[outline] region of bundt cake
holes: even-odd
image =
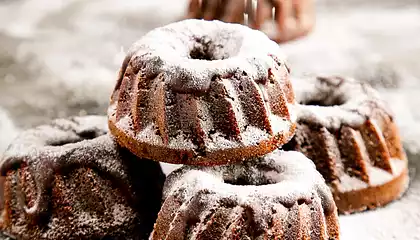
[[[237,24],[230,24],[217,21],[186,20],[156,29],[148,33],[132,47],[123,63],[115,89],[112,95],[108,113],[110,130],[120,144],[138,156],[164,162],[193,165],[217,165],[240,161],[246,158],[263,155],[274,150],[279,146],[289,141],[295,130],[295,116],[289,107],[294,104],[294,95],[289,78],[289,71],[280,52],[278,45],[271,41],[262,33]]]
[[[401,143],[397,127],[394,121],[392,114],[387,105],[373,88],[366,84],[358,82],[354,79],[331,76],[332,77],[313,77],[294,79],[293,83],[296,89],[296,100],[300,103],[297,107],[298,123],[295,137],[287,144],[283,148],[287,150],[298,150],[314,161],[318,169],[330,186],[340,213],[350,213],[378,207],[400,197],[408,186],[407,159]]]
[[[320,174],[316,170],[314,164],[302,154],[294,151],[284,152],[277,150],[262,157],[246,161],[240,164],[208,167],[186,166],[174,171],[168,176],[164,189],[164,202],[158,216],[152,235],[152,240],[180,240],[195,239],[199,240],[208,239],[228,240],[235,239],[300,239],[324,239],[328,240],[339,239],[339,227],[336,207],[331,193]]]
[[[0,226],[2,232],[17,239],[148,239],[160,208],[165,177],[158,163],[153,161],[141,160],[126,150],[118,147],[113,139],[107,132],[107,117],[88,116],[56,120],[51,123],[22,133],[7,149],[0,169],[2,176],[2,216]]]

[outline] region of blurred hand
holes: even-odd
[[[212,20],[216,19],[221,20],[225,22],[238,23],[243,23],[244,18],[244,14],[246,7],[246,0],[191,0],[190,3],[187,18],[195,18],[208,20]]]
[[[314,0],[191,0],[188,11],[187,18],[194,18],[212,20],[217,19],[225,22],[238,23],[244,24],[244,13],[248,13],[248,25],[256,29],[260,29],[265,21],[274,19],[276,26],[277,34],[270,37],[279,43],[289,41],[307,35],[313,28],[315,21],[315,17]],[[273,7],[274,9],[274,17],[273,14]]]

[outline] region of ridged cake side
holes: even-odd
[[[277,46],[262,34],[240,25],[196,20],[189,20],[157,29],[151,32],[135,44],[123,64],[117,84],[112,96],[109,110],[110,128],[120,143],[139,155],[161,161],[189,164],[216,165],[223,161],[238,161],[246,157],[262,155],[285,143],[292,137],[295,125],[295,116],[290,110],[290,105],[294,105],[294,95],[289,78],[289,72]],[[172,55],[162,53],[156,45],[156,39],[166,39],[163,44],[173,45]],[[199,51],[203,55],[208,54],[212,59],[206,60],[193,58],[192,51]],[[250,46],[267,41],[261,52],[251,51]],[[213,30],[222,35],[214,35]]]
[[[372,88],[354,80],[335,77],[321,78],[315,80],[297,81],[296,84],[312,83],[313,94],[310,98],[307,93],[306,98],[301,95],[298,117],[296,135],[283,149],[298,150],[314,161],[318,169],[332,189],[339,211],[343,213],[349,213],[383,205],[401,196],[408,184],[407,161],[396,125],[390,112],[385,103]]]
[[[161,204],[162,190],[165,177],[159,164],[152,161],[140,160],[128,151],[117,146],[113,138],[107,134],[107,120],[105,116],[90,116],[77,118],[56,120],[49,124],[25,131],[11,144],[5,153],[1,166],[1,189],[0,196],[2,215],[0,226],[2,232],[17,239],[147,239],[151,232]]]
[[[165,184],[165,199],[157,220],[152,236],[152,240],[218,239],[222,240],[241,239],[285,239],[296,240],[300,239],[327,240],[339,239],[339,232],[338,219],[335,206],[330,192],[324,181],[311,162],[299,153],[281,153],[277,151],[268,155],[263,159],[248,161],[240,165],[234,165],[215,168],[200,168],[184,167],[171,174]]]
[[[262,206],[269,205],[269,207],[263,207],[256,209],[252,206],[240,206],[238,203],[227,198],[221,198],[216,202],[208,196],[215,193],[203,191],[198,193],[194,199],[190,199],[186,204],[181,202],[177,196],[172,196],[167,199],[163,205],[157,221],[153,238],[162,240],[175,239],[181,240],[192,239],[218,239],[222,240],[241,239],[328,239],[337,239],[338,230],[336,226],[338,220],[337,216],[331,215],[324,218],[321,206],[319,199],[310,204],[295,204],[292,208],[287,208],[281,204],[263,201],[257,202],[253,202],[253,204]],[[256,211],[262,211],[267,215],[265,219],[255,219]],[[190,216],[193,212],[202,213],[197,216]],[[262,226],[260,221],[265,221]],[[329,229],[328,226],[335,226]]]

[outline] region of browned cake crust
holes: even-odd
[[[398,172],[394,173],[391,178],[381,183],[375,184],[371,184],[370,186],[366,186],[359,189],[343,191],[337,188],[334,192],[334,198],[338,208],[339,208],[341,213],[349,213],[366,210],[367,209],[373,209],[385,205],[390,202],[399,198],[400,198],[407,188],[409,183],[408,170],[405,166],[401,169],[397,170]]]
[[[199,240],[210,239],[226,240],[241,239],[279,239],[296,240],[307,239],[316,240],[320,239],[327,240],[339,239],[339,226],[336,206],[330,191],[321,175],[317,172],[313,163],[302,154],[297,152],[282,152],[278,150],[265,156],[238,164],[212,167],[203,167],[185,166],[170,174],[165,182],[164,193],[165,200],[159,213],[152,235],[152,240],[182,240],[195,239]]]
[[[115,89],[112,95],[108,113],[110,130],[121,145],[140,157],[178,164],[199,165],[217,165],[241,161],[246,158],[264,155],[290,140],[293,135],[295,127],[295,116],[288,107],[294,104],[294,95],[289,78],[289,71],[278,46],[262,33],[240,25],[224,23],[218,21],[187,20],[152,30],[132,47],[123,63]]]
[[[23,132],[7,149],[0,169],[2,176],[2,216],[0,227],[3,232],[18,239],[148,239],[160,207],[163,185],[165,177],[158,163],[139,159],[128,151],[117,147],[112,137],[107,134],[107,117],[90,116],[56,120],[49,125],[45,125]]]
[[[301,104],[297,105],[298,123],[295,137],[283,149],[298,150],[314,161],[318,169],[325,178],[333,193],[339,212],[344,213],[349,213],[371,209],[384,205],[400,197],[408,187],[408,178],[407,161],[393,116],[385,103],[374,89],[367,85],[351,79],[346,79],[339,77],[316,77],[312,78],[294,80],[295,88],[301,86],[297,92],[297,101]]]

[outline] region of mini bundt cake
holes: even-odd
[[[297,107],[298,123],[295,137],[287,144],[283,148],[287,150],[296,150],[301,152],[313,161],[331,188],[339,211],[343,213],[350,213],[378,207],[400,197],[408,186],[408,178],[407,161],[393,116],[387,105],[380,97],[376,91],[367,84],[358,82],[353,79],[332,76],[295,79],[293,81],[295,88],[300,87],[296,94],[296,100],[300,103]]]
[[[107,132],[107,117],[88,116],[56,120],[49,125],[42,126],[23,132],[7,149],[1,166],[2,182],[2,216],[0,227],[2,232],[17,239],[148,239],[160,208],[165,177],[158,162],[139,160],[127,150],[119,148],[111,136]]]
[[[288,142],[294,133],[296,116],[289,109],[294,102],[294,95],[289,78],[289,71],[280,52],[279,47],[262,33],[237,24],[230,24],[217,21],[187,20],[156,29],[148,33],[132,47],[123,63],[115,89],[112,95],[108,113],[110,130],[121,145],[140,157],[171,163],[194,165],[219,165],[265,154]]]
[[[164,189],[164,201],[152,234],[152,240],[181,240],[194,239],[198,240],[209,239],[227,240],[238,239],[286,239],[290,240],[310,239],[314,240],[321,239],[330,240],[339,239],[339,226],[336,206],[330,191],[321,175],[316,170],[314,164],[299,152],[282,152],[277,150],[262,157],[246,161],[240,164],[208,167],[185,166],[175,171],[168,176]]]

